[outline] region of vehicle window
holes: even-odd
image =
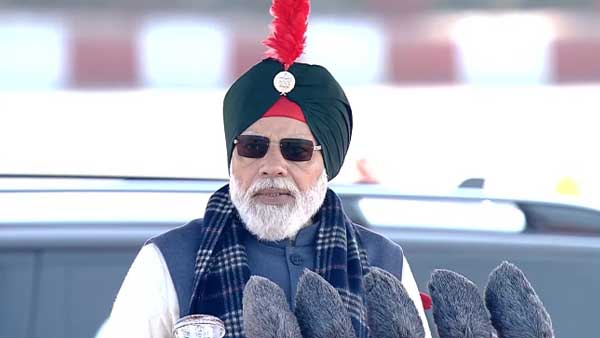
[[[365,198],[359,201],[360,207],[369,223],[379,226],[425,229],[513,232],[520,232],[525,230],[526,220],[522,210],[512,203],[506,202],[496,202],[487,200],[479,201],[447,201],[423,200],[404,200],[377,198]]]
[[[52,192],[32,192],[26,193],[0,194],[0,203],[3,209],[0,224],[41,223],[54,223],[64,225],[72,224],[78,226],[88,223],[137,222],[141,225],[147,225],[151,223],[167,223],[174,226],[202,216],[210,194],[206,193],[126,192],[64,192],[60,193]]]

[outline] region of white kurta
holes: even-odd
[[[127,274],[115,301],[109,318],[97,336],[97,338],[173,338],[171,331],[180,314],[177,294],[166,263],[159,249],[153,244],[148,244],[141,249],[131,266]],[[417,285],[407,260],[404,256],[401,282],[416,306],[421,317],[427,338],[432,338],[423,308]]]

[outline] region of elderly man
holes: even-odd
[[[234,83],[225,97],[223,109],[225,135],[230,169],[230,183],[216,192],[209,200],[204,217],[149,240],[136,257],[121,287],[106,327],[106,335],[112,337],[171,337],[173,326],[179,318],[192,314],[209,314],[220,318],[225,323],[226,337],[243,338],[242,311],[242,294],[245,284],[251,275],[260,275],[273,281],[283,289],[292,308],[295,303],[296,286],[303,271],[306,267],[318,273],[337,289],[347,305],[357,337],[369,337],[363,295],[363,277],[371,266],[378,266],[392,273],[400,279],[418,308],[428,336],[429,331],[414,278],[400,246],[369,230],[353,223],[345,216],[339,198],[328,187],[328,182],[338,174],[349,146],[352,129],[352,111],[343,90],[324,67],[294,62],[300,53],[287,53],[277,40],[277,34],[273,34],[266,44],[271,47],[266,59],[254,66]]]

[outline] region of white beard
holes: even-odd
[[[300,192],[291,178],[269,178],[259,179],[250,186],[247,191],[242,191],[239,184],[233,174],[230,179],[230,193],[231,199],[247,229],[261,240],[275,241],[295,237],[299,230],[308,225],[323,203],[327,190],[327,176],[325,170],[314,185],[307,192]],[[255,201],[251,198],[257,191],[270,188],[288,190],[294,198],[294,202],[283,205],[268,205]]]

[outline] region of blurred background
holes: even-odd
[[[574,337],[594,336],[598,287],[598,211],[600,207],[600,123],[600,0],[312,0],[306,52],[301,61],[326,66],[343,86],[354,110],[354,134],[345,165],[334,183],[369,223],[403,245],[422,291],[433,268],[441,267],[459,271],[483,286],[492,267],[504,259],[522,263],[555,319],[557,336]],[[114,297],[135,253],[147,238],[202,215],[209,195],[222,181],[150,179],[155,178],[228,178],[221,105],[226,91],[238,76],[262,59],[271,20],[269,0],[85,0],[0,0],[0,300],[0,337],[92,337],[108,315]],[[387,190],[405,193],[401,199],[390,200]],[[358,186],[353,183],[382,183]],[[571,236],[554,236],[557,231]]]
[[[600,0],[313,0],[306,51],[301,61],[325,65],[345,88],[355,113],[355,129],[347,162],[336,182],[379,182],[408,191],[450,192],[467,178],[484,178],[487,192],[550,199],[570,199],[592,205],[600,192],[597,117],[600,106]],[[0,174],[22,174],[224,178],[228,177],[220,109],[225,91],[240,74],[262,59],[265,48],[260,43],[268,34],[270,1],[109,0],[89,1],[65,0],[1,0],[0,5]]]

